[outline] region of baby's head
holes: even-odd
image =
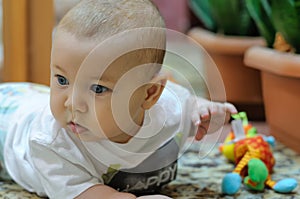
[[[98,140],[106,137],[115,142],[127,142],[136,132],[143,121],[145,110],[151,108],[157,101],[164,88],[165,79],[159,75],[164,56],[166,39],[163,20],[155,6],[148,0],[84,0],[69,11],[58,25],[53,42],[51,61],[51,93],[50,104],[53,115],[60,124],[84,140]]]

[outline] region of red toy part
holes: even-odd
[[[252,155],[258,158],[264,162],[269,171],[269,173],[271,173],[274,165],[275,165],[275,158],[274,158],[270,147],[268,143],[264,140],[262,136],[254,136],[256,137],[246,138],[237,142],[234,148],[234,152],[236,163],[236,164],[239,163],[244,156],[248,151]],[[240,175],[245,176],[247,169],[248,168],[244,167]]]

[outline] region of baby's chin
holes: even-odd
[[[107,139],[107,138],[102,137],[104,136],[98,136],[88,131],[85,132],[80,134],[75,134],[77,138],[79,138],[81,141],[86,142],[98,142],[102,140]]]

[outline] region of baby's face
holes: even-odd
[[[85,141],[95,141],[108,138],[113,141],[122,143],[128,141],[136,132],[143,121],[144,113],[143,104],[147,95],[143,68],[138,71],[128,70],[136,67],[131,67],[139,64],[132,53],[122,56],[117,59],[118,55],[113,55],[118,46],[117,44],[111,44],[94,49],[97,45],[89,40],[85,41],[80,41],[69,33],[58,32],[53,42],[51,61],[51,95],[50,102],[51,110],[56,120],[68,131],[77,135],[81,139]]]

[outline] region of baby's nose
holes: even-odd
[[[87,104],[85,100],[82,95],[75,95],[73,94],[69,96],[65,103],[65,105],[70,111],[75,112],[86,112],[88,108]]]

